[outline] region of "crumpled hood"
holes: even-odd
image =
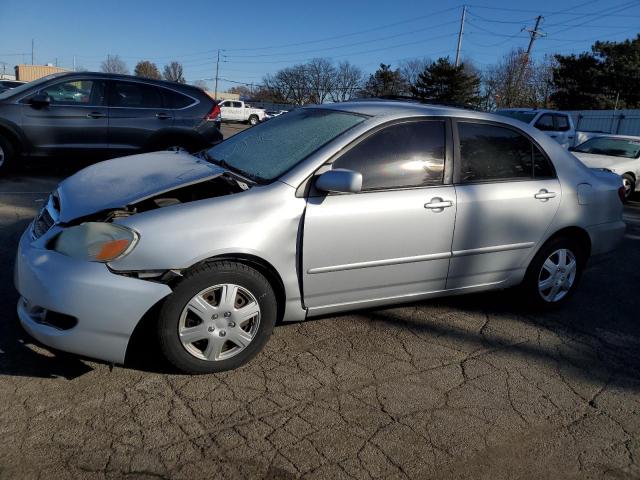
[[[629,160],[629,159],[604,155],[586,153],[576,152],[570,152],[574,155],[589,168],[604,168],[613,169],[616,165]]]
[[[106,161],[87,167],[61,182],[58,188],[58,194],[60,202],[60,213],[59,220],[63,223],[101,211],[123,207],[176,188],[214,178],[225,172],[222,168],[184,152],[163,151],[118,158]]]

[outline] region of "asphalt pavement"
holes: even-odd
[[[35,343],[20,327],[14,310],[18,296],[12,285],[12,270],[18,237],[60,178],[56,167],[32,168],[0,181],[0,443],[0,478],[188,478],[459,479],[590,479],[640,479],[640,322],[638,292],[640,285],[640,201],[633,202],[624,209],[628,230],[615,258],[588,270],[574,299],[561,311],[542,314],[525,310],[509,291],[454,297],[393,308],[364,311],[277,327],[264,352],[242,369],[208,376],[175,375],[156,355],[151,336],[138,339],[141,354],[123,367],[58,353]]]

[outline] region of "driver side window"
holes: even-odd
[[[104,82],[91,80],[74,80],[71,81],[53,84],[42,89],[39,93],[45,94],[49,97],[51,105],[70,105],[93,106],[100,106],[104,104]]]
[[[438,120],[424,120],[407,122],[393,125],[380,130],[356,145],[336,160],[333,164],[332,169],[343,168],[361,173],[363,178],[362,191],[426,186],[427,185],[442,184],[443,180],[445,159],[445,122]]]

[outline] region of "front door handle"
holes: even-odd
[[[553,198],[557,195],[556,194],[555,192],[549,192],[549,191],[545,189],[541,189],[541,190],[533,196],[537,199],[544,200],[546,200]]]
[[[451,207],[454,203],[451,201],[446,201],[439,197],[433,197],[430,202],[425,204],[423,208],[429,209],[440,212],[444,210],[444,208]]]
[[[165,113],[157,113],[156,116],[157,119],[164,120],[171,118],[169,114]]]
[[[106,114],[99,112],[91,112],[87,114],[87,117],[90,118],[97,119],[106,117]]]

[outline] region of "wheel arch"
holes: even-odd
[[[17,154],[24,152],[24,147],[23,140],[17,132],[10,126],[0,121],[0,135],[8,141],[14,149]]]
[[[255,269],[263,275],[271,285],[275,293],[278,307],[278,313],[277,318],[279,322],[283,317],[286,300],[286,292],[283,280],[275,267],[268,261],[258,256],[246,253],[226,253],[220,255],[209,257],[189,267],[184,271],[188,271],[197,267],[200,265],[220,261],[228,261],[240,263]]]
[[[590,235],[585,229],[575,226],[568,226],[570,227],[565,227],[557,231],[547,238],[538,250],[538,251],[549,242],[560,237],[565,237],[575,241],[578,245],[587,260],[590,255],[592,244]]]

